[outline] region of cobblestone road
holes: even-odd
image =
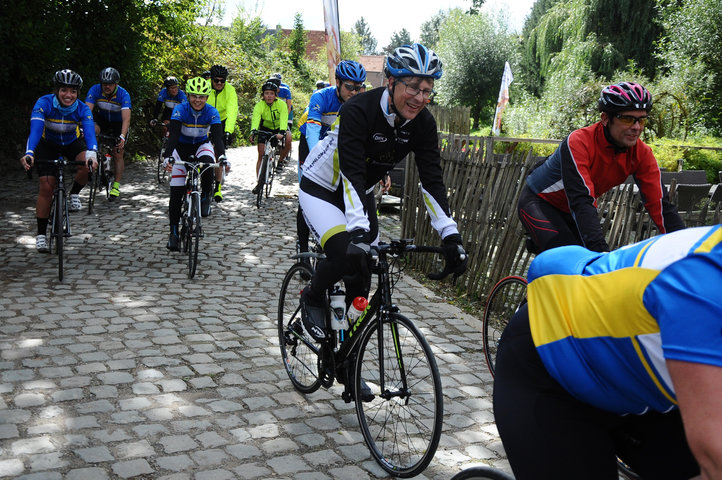
[[[342,402],[338,385],[304,397],[294,391],[280,362],[275,320],[278,291],[294,248],[296,199],[295,168],[286,168],[265,209],[256,210],[249,191],[256,159],[252,148],[231,149],[234,166],[225,189],[225,199],[206,224],[196,279],[187,280],[184,255],[167,253],[167,187],[154,183],[154,164],[134,163],[128,167],[120,201],[111,203],[99,198],[95,215],[72,214],[73,237],[67,241],[65,279],[58,283],[56,257],[34,251],[36,180],[28,181],[20,170],[7,173],[0,204],[0,477],[38,480],[130,478],[219,480],[226,479],[372,479],[388,477],[371,457],[363,441],[352,404]],[[491,380],[480,351],[479,321],[448,305],[408,276],[400,282],[396,299],[403,313],[416,321],[433,347],[442,375],[445,408],[444,430],[436,456],[420,478],[446,480],[465,467],[482,463],[509,470],[491,413]],[[396,218],[383,218],[381,224],[393,230]]]

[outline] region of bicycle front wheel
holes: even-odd
[[[164,152],[166,144],[166,139],[164,138],[161,148],[158,155],[157,162],[157,180],[160,185],[166,181],[167,173],[163,165],[164,161]]]
[[[307,264],[297,263],[290,268],[283,281],[280,292],[278,308],[278,326],[279,344],[285,369],[294,387],[300,392],[305,394],[315,392],[320,386],[320,379],[318,367],[319,351],[317,345],[304,329],[301,320],[300,293],[307,284],[314,271]]]
[[[373,456],[383,469],[395,476],[408,478],[417,475],[427,467],[435,454],[441,434],[443,413],[443,403],[441,379],[431,348],[421,332],[410,320],[399,314],[391,313],[378,324],[374,324],[365,330],[361,339],[355,366],[355,383],[354,387],[357,415],[364,438]],[[369,402],[361,402],[362,385],[370,388],[374,398]]]
[[[91,173],[88,184],[89,188],[88,209],[88,215],[92,214],[94,209],[96,196],[99,183],[99,171],[97,170]]]
[[[494,376],[495,372],[495,361],[498,343],[504,329],[513,315],[526,300],[526,290],[527,282],[525,278],[520,276],[507,276],[499,281],[492,289],[488,297],[484,311],[482,328],[484,353],[490,373]]]
[[[188,251],[188,278],[192,279],[196,272],[198,260],[198,251],[200,235],[200,225],[199,204],[199,195],[194,195],[192,199],[190,213],[188,217],[187,233]]]
[[[61,282],[64,276],[64,233],[64,219],[63,219],[66,206],[64,192],[61,191],[56,194],[53,222],[53,236],[55,237],[56,249],[58,260],[58,277]]]
[[[266,183],[268,164],[268,156],[264,155],[262,158],[261,166],[259,172],[257,188],[257,195],[256,202],[257,208],[260,208],[262,203]]]
[[[269,197],[271,190],[276,168],[277,163],[274,161],[270,161],[268,167],[267,171],[267,175],[265,187],[265,195],[266,199]]]

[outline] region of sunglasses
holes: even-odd
[[[615,114],[615,118],[617,119],[624,125],[630,127],[634,125],[636,121],[639,123],[640,127],[644,127],[649,117],[645,116],[641,117],[637,117],[630,115]]]
[[[352,85],[354,84],[344,82],[343,84],[345,88],[349,91],[360,91],[362,87],[361,85]]]
[[[218,83],[225,83],[226,81],[226,79],[222,78],[215,78],[214,77],[213,82]]]

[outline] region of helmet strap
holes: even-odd
[[[390,108],[395,115],[395,122],[396,126],[400,125],[406,120],[400,113],[396,107],[394,101],[394,94],[397,84],[396,77],[388,77],[390,78],[394,78],[393,86],[387,87],[389,92],[389,104]]]

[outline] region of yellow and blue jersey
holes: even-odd
[[[107,97],[103,94],[101,84],[95,84],[89,90],[85,102],[93,104],[97,112],[98,117],[108,122],[122,122],[122,118],[121,111],[127,109],[131,109],[131,101],[129,93],[122,86],[117,86],[115,91],[111,97]]]
[[[97,149],[93,118],[90,109],[82,102],[77,100],[69,107],[62,107],[58,102],[55,94],[48,94],[39,98],[35,104],[31,114],[30,133],[26,147],[26,154],[34,155],[34,150],[41,138],[55,145],[64,146],[68,145],[80,138],[80,127],[83,128],[86,145],[88,150],[93,150]]]
[[[340,108],[342,104],[338,96],[336,86],[331,86],[315,91],[310,98],[309,104],[299,121],[299,130],[305,137],[310,151],[319,141],[325,137],[332,125],[336,120]]]
[[[531,333],[538,353],[550,375],[575,397],[596,407],[619,414],[641,414],[649,410],[664,412],[676,408],[677,402],[665,360],[670,359],[722,367],[722,225],[682,230],[659,236],[607,253],[594,252],[578,246],[561,247],[544,252],[535,259],[529,270],[528,303]]]
[[[199,111],[194,110],[188,101],[178,105],[174,108],[171,117],[171,121],[177,121],[181,123],[179,142],[189,144],[198,144],[207,142],[209,139],[209,134],[212,124],[221,124],[220,115],[217,109],[209,104],[205,104],[203,108]]]

